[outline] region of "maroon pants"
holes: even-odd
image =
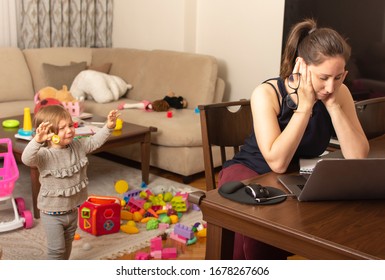
[[[287,259],[291,254],[286,251],[280,249],[256,240],[238,233],[235,233],[234,250],[233,259],[240,260],[254,260],[258,259],[260,260]],[[234,164],[221,170],[219,174],[218,181],[218,186],[220,187],[225,183],[231,181],[240,181],[254,177],[259,175],[258,173],[245,166],[241,164]]]

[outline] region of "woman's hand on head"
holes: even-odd
[[[316,101],[316,95],[313,87],[312,80],[312,76],[308,66],[304,60],[298,56],[296,64],[293,70],[298,72],[296,73],[300,73],[300,84],[297,92],[299,101],[298,102],[298,106],[297,110],[300,111],[304,111],[311,110]]]
[[[116,125],[116,120],[119,118],[120,114],[118,110],[113,110],[111,111],[110,111],[107,117],[107,127],[110,129],[114,129]]]
[[[35,135],[34,139],[35,137],[36,142],[41,143],[45,142],[50,140],[54,134],[54,133],[51,132],[52,124],[48,122],[43,122],[36,128]]]

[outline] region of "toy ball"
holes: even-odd
[[[115,184],[115,189],[117,193],[122,194],[128,191],[129,187],[128,183],[124,180],[118,180]]]
[[[92,249],[92,247],[90,243],[86,243],[82,246],[83,250],[87,251]]]

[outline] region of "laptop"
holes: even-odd
[[[299,201],[319,201],[342,200],[356,200],[379,199],[385,199],[385,158],[348,159],[334,158],[324,158],[317,161],[312,171],[304,174],[287,174],[278,176],[278,179],[290,193],[295,195]]]

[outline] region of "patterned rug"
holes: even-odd
[[[81,238],[74,241],[71,259],[80,260],[112,259],[123,254],[130,253],[148,246],[150,239],[163,233],[159,230],[145,230],[145,224],[137,223],[139,230],[139,234],[128,234],[121,231],[112,234],[97,236],[87,233],[78,228],[77,233],[79,233]],[[114,185],[117,180],[126,180],[131,189],[141,189],[141,171],[137,169],[106,160],[96,156],[89,156],[90,162],[88,169],[88,174],[90,182],[89,187],[89,195],[109,195],[123,198],[123,195],[116,193]],[[39,260],[46,259],[46,240],[45,233],[39,219],[35,219],[33,228],[29,229],[20,228],[12,231],[0,233],[0,246],[3,252],[2,259],[15,260]],[[170,191],[175,194],[177,191],[186,192],[191,192],[196,190],[195,188],[150,174],[150,182],[148,186],[154,193],[159,193],[163,191]],[[21,197],[25,199],[27,209],[32,210],[31,193],[30,187],[29,172],[26,167],[19,165],[20,176],[15,186],[13,197]],[[191,226],[198,222],[202,222],[202,216],[200,210],[195,210],[190,207],[188,211],[184,213],[179,222],[184,225]],[[13,211],[0,208],[0,223],[12,219]],[[171,231],[172,227],[166,231]]]

